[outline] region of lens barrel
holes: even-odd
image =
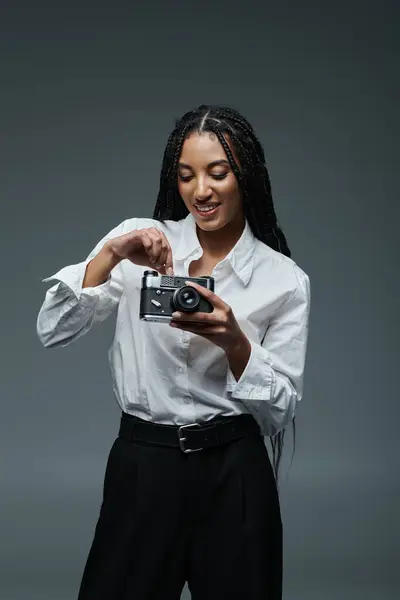
[[[183,286],[175,291],[172,300],[172,304],[174,309],[179,311],[186,312],[191,312],[195,311],[198,306],[200,302],[200,296],[196,289],[190,286]]]

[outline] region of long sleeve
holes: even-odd
[[[98,253],[107,241],[125,232],[125,220],[109,232],[100,240],[84,261],[77,264],[66,266],[53,275],[42,280],[44,282],[56,280],[55,284],[47,290],[44,301],[37,316],[37,332],[39,339],[45,347],[51,347],[66,346],[89,331],[94,323],[104,321],[113,311],[117,307],[123,291],[121,275],[121,263],[114,267],[107,281],[96,287],[82,287],[87,265]],[[130,229],[134,229],[136,220],[132,219],[130,223]]]
[[[288,424],[294,416],[297,402],[301,400],[303,395],[303,378],[305,366],[309,324],[310,300],[310,282],[308,276],[294,264],[294,270],[297,280],[297,287],[276,313],[269,325],[261,344],[251,341],[251,353],[246,368],[237,382],[229,368],[228,368],[226,389],[233,399],[240,399],[261,424],[265,435],[274,435]]]

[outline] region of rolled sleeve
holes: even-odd
[[[117,278],[112,278],[111,273],[105,282],[95,287],[82,287],[88,263],[92,260],[93,256],[91,254],[86,260],[74,265],[64,267],[54,274],[41,280],[44,283],[54,281],[58,282],[58,291],[71,292],[78,303],[88,308],[94,307],[98,302],[107,311],[118,300],[120,289],[115,283]]]
[[[303,383],[309,327],[310,299],[310,282],[308,276],[295,264],[295,273],[297,280],[297,287],[288,299],[273,317],[261,344],[250,340],[251,350],[248,362],[238,382],[228,367],[226,389],[232,399],[241,400],[251,412],[255,412],[268,424],[267,429],[275,433],[284,427],[294,416],[297,402],[301,400],[303,395]]]
[[[231,370],[228,368],[227,381],[227,391],[232,392],[232,398],[239,399],[256,399],[269,401],[271,398],[271,394],[275,380],[275,375],[272,366],[272,362],[266,350],[259,345],[250,340],[251,348],[250,356],[247,364],[239,380],[236,380]]]
[[[118,305],[123,292],[123,287],[121,263],[116,265],[105,282],[97,286],[82,288],[88,263],[95,257],[107,241],[125,232],[125,220],[112,230],[100,240],[84,261],[63,267],[57,272],[49,277],[43,278],[42,282],[55,281],[54,285],[47,291],[37,318],[37,331],[39,338],[46,347],[53,347],[66,345],[88,332],[94,323],[104,321]],[[135,228],[137,220],[130,220],[130,228]]]

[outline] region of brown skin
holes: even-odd
[[[200,269],[204,273],[203,267],[210,270],[229,253],[239,239],[243,231],[245,221],[241,196],[237,181],[226,158],[225,152],[214,134],[205,133],[201,135],[194,133],[185,140],[181,154],[178,178],[179,192],[187,207],[196,220],[198,237],[203,250],[203,255],[200,261],[193,261],[191,265],[191,275],[195,274],[192,269],[193,263],[200,262],[194,270]],[[130,232],[109,240],[87,266],[83,287],[90,287],[99,285],[106,281],[111,271],[121,260],[126,259],[136,264],[157,269],[161,274],[165,273],[172,274],[172,253],[169,243],[164,234],[156,228],[149,228]],[[214,308],[212,313],[185,314],[182,320],[180,313],[174,313],[170,326],[201,335],[224,350],[234,377],[238,380],[243,372],[249,360],[251,349],[250,342],[239,326],[230,307],[215,294],[201,286],[188,282],[196,288],[200,294],[210,301]],[[204,218],[197,214],[194,203],[208,204],[218,202],[221,206],[215,215]]]
[[[224,150],[215,134],[205,133],[201,134],[193,133],[184,142],[179,163],[178,182],[178,188],[181,196],[187,208],[193,215],[196,221],[198,237],[206,257],[213,259],[217,262],[226,256],[236,243],[242,234],[245,223],[241,193],[235,176],[231,169]],[[199,215],[194,207],[195,203],[200,204],[222,203],[216,215],[204,218]],[[214,164],[222,161],[222,164]],[[230,146],[228,137],[227,141]]]
[[[193,133],[184,142],[179,164],[178,183],[179,192],[186,206],[196,220],[198,238],[203,249],[203,256],[200,260],[205,264],[216,264],[227,255],[241,237],[245,223],[242,198],[236,178],[231,169],[224,150],[214,134],[205,133],[201,134]],[[249,340],[240,328],[230,307],[214,293],[189,281],[214,307],[213,313],[198,313],[188,314],[174,313],[170,325],[202,336],[223,349],[227,356],[232,373],[238,381],[249,360],[251,349]],[[220,206],[215,215],[201,217],[195,208],[195,204],[207,205],[219,202]]]
[[[136,230],[118,236],[106,242],[98,254],[88,263],[82,287],[95,287],[105,282],[113,268],[122,260],[126,259],[137,265],[148,267],[155,269],[161,274],[173,275],[173,268],[172,251],[166,236],[156,228],[151,228]]]

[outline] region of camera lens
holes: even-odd
[[[194,311],[200,303],[200,297],[197,291],[193,288],[189,286],[184,286],[175,291],[172,300],[172,304],[174,309],[179,311],[190,312]]]

